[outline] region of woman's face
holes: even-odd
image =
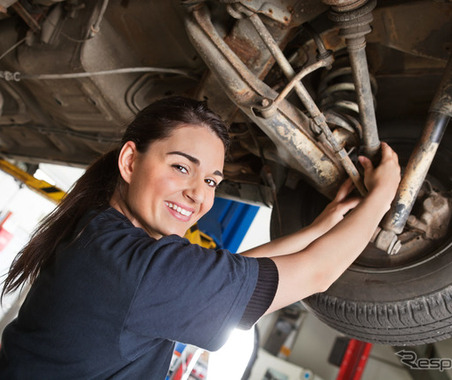
[[[223,178],[223,169],[225,150],[222,142],[209,128],[193,125],[186,125],[174,130],[169,138],[157,141],[151,144],[146,153],[139,153],[133,142],[129,142],[124,145],[119,158],[119,164],[121,175],[128,185],[121,198],[118,202],[112,201],[112,205],[128,217],[135,226],[143,228],[150,236],[158,239],[163,236],[174,234],[181,236],[212,207],[214,199],[216,187]]]

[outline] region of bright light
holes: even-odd
[[[225,345],[218,351],[210,353],[208,363],[207,380],[240,380],[244,373],[250,360],[254,347],[254,327],[249,330],[233,330]]]

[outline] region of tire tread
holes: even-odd
[[[413,345],[429,343],[448,338],[452,336],[452,286],[449,286],[440,291],[413,299],[382,303],[357,302],[338,298],[324,293],[318,293],[304,300],[308,307],[314,311],[318,318],[339,331],[351,337],[373,343],[396,345]]]

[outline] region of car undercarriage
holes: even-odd
[[[359,0],[164,0],[154,1],[0,0],[0,156],[33,167],[38,163],[51,162],[83,167],[118,143],[127,123],[147,104],[164,96],[183,95],[203,100],[229,123],[232,145],[225,164],[225,180],[217,191],[220,196],[273,207],[272,236],[277,237],[310,223],[347,177],[352,178],[358,193],[366,193],[357,156],[364,154],[378,164],[380,141],[387,141],[399,154],[403,168],[403,178],[392,207],[362,255],[328,291],[303,300],[322,321],[348,335],[366,341],[396,345],[427,343],[452,336],[451,160],[451,131],[446,128],[452,113],[452,5],[449,1]]]

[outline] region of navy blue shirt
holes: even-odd
[[[17,318],[4,329],[0,354],[0,378],[5,379],[139,379],[164,379],[171,359],[175,341],[191,344],[209,350],[216,350],[224,343],[231,329],[238,326],[249,328],[262,315],[271,303],[277,288],[278,277],[276,267],[272,260],[248,258],[221,250],[216,251],[203,248],[175,235],[164,237],[158,240],[149,237],[142,229],[134,227],[127,218],[111,207],[101,213],[90,213],[81,221],[74,235],[78,237],[60,245],[53,261],[45,266],[31,288]]]

